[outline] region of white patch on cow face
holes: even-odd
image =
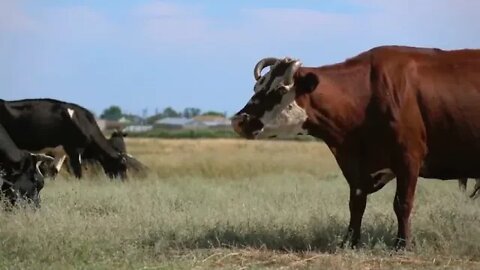
[[[75,112],[73,109],[69,108],[67,108],[67,111],[71,119],[72,117],[73,119],[73,116]]]
[[[295,92],[293,88],[283,95],[281,102],[275,106],[271,111],[267,111],[260,119],[264,126],[264,127],[261,131],[257,133],[256,138],[283,137],[291,137],[299,135],[304,135],[308,134],[307,130],[303,129],[303,126],[308,117],[304,109],[297,104],[295,100]]]
[[[355,194],[356,196],[360,196],[362,194],[362,190],[360,189],[356,189]]]
[[[79,153],[78,158],[79,164],[83,163],[82,162],[82,159],[80,154]]]

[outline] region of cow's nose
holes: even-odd
[[[248,119],[248,115],[246,114],[238,114],[240,115],[236,115],[232,118],[231,123],[232,127],[236,133],[242,137],[245,137],[245,135],[244,131],[242,127],[245,120],[246,121]]]

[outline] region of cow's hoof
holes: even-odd
[[[394,246],[396,251],[401,251],[406,249],[407,245],[407,243],[405,239],[397,238],[395,241],[395,242]]]
[[[401,238],[397,238],[395,241],[395,250],[398,251],[407,251],[414,247],[415,245],[415,241],[413,240],[406,240]]]
[[[355,240],[347,238],[340,243],[339,247],[342,249],[348,248],[355,249],[359,247],[359,239]]]

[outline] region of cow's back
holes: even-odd
[[[33,151],[41,150],[46,147],[54,147],[62,144],[69,140],[82,141],[88,140],[88,131],[81,128],[84,124],[81,122],[90,122],[89,116],[92,114],[87,110],[77,105],[50,99],[25,99],[27,100],[9,101],[4,101],[0,102],[0,121],[19,147]]]

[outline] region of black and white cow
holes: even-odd
[[[38,151],[48,147],[62,146],[69,158],[74,174],[77,178],[81,178],[82,174],[81,165],[83,153],[86,149],[95,156],[102,166],[107,175],[113,178],[118,177],[126,178],[126,160],[123,154],[118,152],[110,145],[98,126],[92,113],[79,105],[52,99],[30,99],[11,101],[0,100],[0,122],[4,127],[19,148],[25,149],[31,151]]]
[[[1,124],[0,127],[0,194],[8,200],[11,204],[15,204],[19,200],[24,199],[33,202],[35,206],[40,207],[40,192],[44,185],[43,175],[41,173],[39,169],[40,163],[53,160],[53,158],[40,154],[32,154],[24,150],[19,150]]]

